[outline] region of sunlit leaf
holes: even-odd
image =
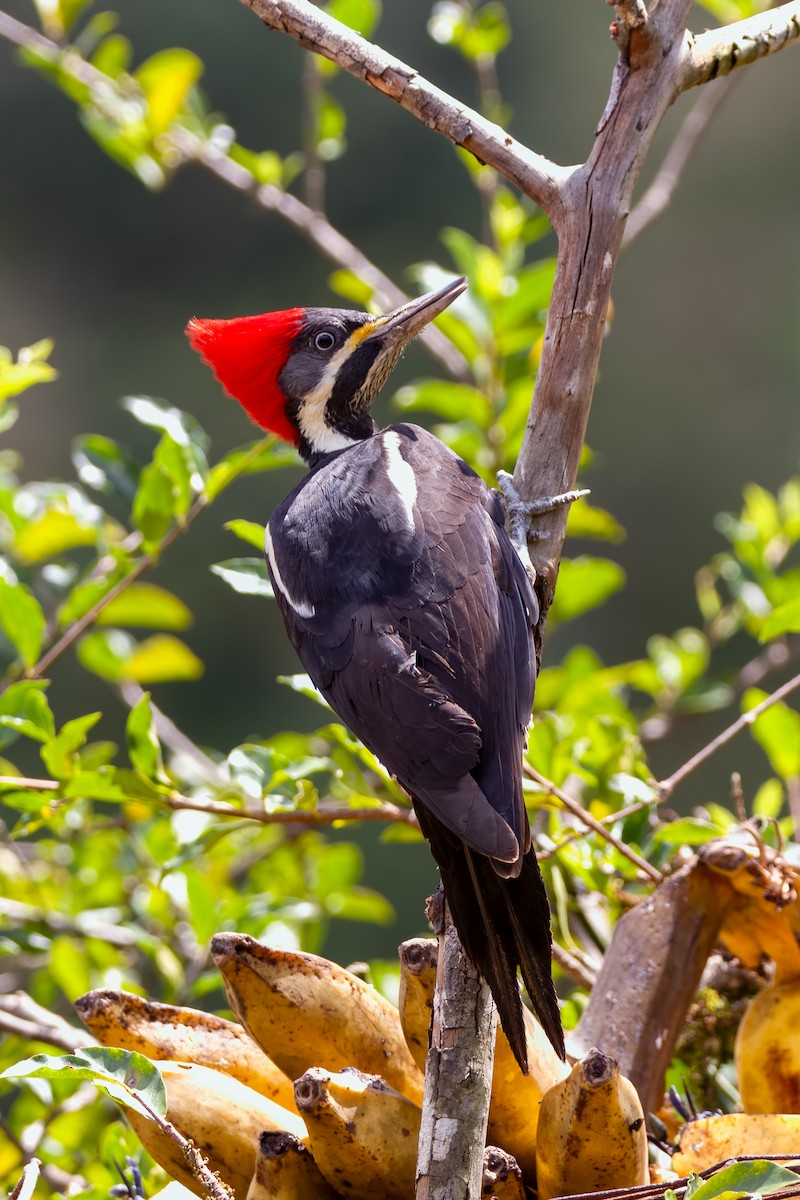
[[[149,693],[144,693],[130,711],[126,724],[129,757],[134,768],[148,779],[164,779],[164,772],[160,741],[157,733]]]
[[[225,528],[250,545],[263,552],[264,546],[265,530],[263,525],[251,521],[240,519],[235,519],[225,523]]]
[[[75,1082],[90,1081],[114,1099],[150,1118],[152,1110],[163,1118],[166,1114],[166,1091],[159,1071],[145,1056],[134,1052],[104,1047],[89,1047],[68,1055],[53,1055],[39,1054],[8,1067],[0,1077],[7,1079],[43,1079]]]
[[[148,122],[153,138],[164,133],[186,105],[188,93],[200,77],[204,69],[202,61],[191,51],[179,48],[160,50],[147,60],[135,71],[134,76],[145,94],[148,106]]]
[[[73,774],[75,754],[85,744],[88,733],[102,716],[99,711],[66,722],[55,736],[41,747],[40,754],[45,767],[54,779],[64,779]]]
[[[774,771],[784,779],[793,779],[800,776],[800,714],[781,702],[777,702],[760,714],[751,726],[752,735],[765,752]],[[768,697],[768,693],[755,688],[747,689],[742,701],[742,712],[748,712]]]
[[[693,1200],[732,1200],[737,1197],[750,1197],[770,1194],[790,1185],[797,1185],[800,1180],[798,1173],[774,1162],[762,1159],[746,1162],[739,1162],[725,1167],[707,1179],[703,1180],[692,1194]]]
[[[20,349],[16,364],[13,360],[9,350],[0,346],[0,402],[20,394],[36,384],[51,381],[58,377],[58,372],[46,361],[54,347],[52,341],[45,339],[31,346]]]
[[[379,0],[328,0],[324,6],[327,12],[338,21],[361,34],[364,38],[370,38],[381,16],[381,5]]]
[[[102,609],[97,619],[97,625],[150,627],[171,630],[181,630],[191,626],[193,619],[191,611],[176,595],[158,586],[148,583],[133,583]]]
[[[718,825],[698,818],[689,817],[659,826],[653,834],[654,840],[659,843],[664,843],[677,846],[684,845],[701,845],[713,838],[719,836],[722,831]]]
[[[772,613],[765,618],[759,630],[759,641],[765,642],[788,633],[795,633],[800,632],[800,594],[775,608]]]
[[[234,558],[211,566],[210,570],[217,575],[236,591],[243,594],[273,597],[274,595],[270,581],[265,560],[261,558]]]
[[[625,574],[621,566],[609,560],[583,556],[573,559],[562,559],[555,597],[551,610],[551,619],[560,622],[574,618],[602,604],[625,585]]]
[[[16,554],[23,562],[31,564],[40,562],[81,546],[93,546],[97,541],[99,529],[97,524],[88,523],[75,515],[58,507],[53,507],[39,518],[31,521],[18,533],[15,544]],[[98,519],[102,515],[97,509]]]
[[[466,385],[442,380],[427,380],[400,389],[395,397],[396,404],[402,411],[427,411],[446,421],[472,420],[482,429],[487,429],[493,419],[492,405],[485,395],[477,389]]]
[[[22,659],[26,667],[32,666],[39,656],[46,624],[45,614],[32,591],[17,580],[10,571],[0,575],[0,626]]]
[[[55,731],[54,717],[45,696],[46,682],[30,680],[11,684],[0,696],[0,745],[5,745],[19,734],[43,742],[53,738]]]
[[[125,678],[144,684],[172,681],[187,681],[200,678],[204,670],[203,663],[185,644],[178,639],[166,634],[154,636],[140,643],[124,664],[123,671]]]
[[[143,469],[133,505],[132,515],[135,523],[149,546],[157,545],[162,539],[171,525],[173,516],[173,489],[172,480],[160,466],[153,462]]]
[[[116,492],[131,502],[137,490],[141,466],[112,439],[98,435],[86,435],[74,439],[72,446],[72,458],[80,479],[85,485],[106,492]]]

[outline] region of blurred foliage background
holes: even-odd
[[[0,700],[0,775],[46,777],[52,791],[3,785],[6,986],[28,985],[38,1003],[61,1010],[90,986],[125,986],[177,1002],[223,1004],[205,949],[213,931],[225,927],[321,950],[340,961],[390,959],[399,940],[424,931],[423,900],[437,882],[432,859],[405,823],[306,831],[167,809],[176,798],[313,813],[318,803],[403,804],[386,773],[306,693],[275,682],[297,668],[257,563],[258,528],[301,469],[274,446],[255,444],[242,477],[239,448],[255,431],[189,351],[182,331],[189,315],[226,316],[303,304],[369,302],[371,289],[333,269],[295,230],[195,163],[161,178],[159,113],[237,162],[303,195],[303,149],[323,159],[328,218],[402,286],[433,285],[442,269],[470,274],[470,299],[441,324],[469,360],[472,388],[431,383],[443,373],[420,345],[411,349],[379,404],[378,419],[424,419],[489,476],[512,460],[524,424],[556,247],[542,219],[400,110],[347,78],[310,68],[293,42],[271,36],[234,0],[174,0],[167,6],[120,0],[118,30],[93,8],[81,14],[83,48],[110,75],[148,63],[137,79],[150,104],[144,131],[129,114],[109,123],[55,65],[24,63],[0,37],[0,342],[12,350],[0,363],[0,420],[5,426],[2,471],[2,649],[11,685]],[[800,717],[781,706],[689,780],[673,802],[689,819],[656,818],[648,777],[664,778],[736,714],[789,675],[798,635],[800,485],[795,479],[800,428],[800,246],[797,241],[796,61],[791,52],[742,72],[691,162],[670,209],[622,258],[591,424],[584,482],[593,489],[591,505],[576,507],[546,648],[529,760],[659,869],[675,850],[730,827],[729,772],[742,771],[748,808],[782,819],[800,777]],[[482,100],[524,142],[564,164],[586,158],[615,62],[605,4],[563,0],[555,7],[512,2],[485,6],[476,37],[501,86],[502,102],[485,85]],[[591,967],[621,908],[620,880],[634,890],[642,880],[616,845],[576,836],[568,815],[545,806],[536,817],[560,942]],[[479,103],[470,39],[453,33],[469,5],[385,4],[375,39],[448,91]],[[157,592],[128,589],[128,598],[53,666],[48,697],[19,675],[99,595],[146,557]],[[7,0],[3,11],[50,33],[69,6]],[[152,709],[139,684],[190,739],[189,752],[162,755]],[[679,101],[651,153],[646,186],[695,96]],[[749,679],[740,670],[774,644],[784,652],[779,669]],[[16,1101],[16,1126],[38,1118],[50,1100],[34,1091]],[[708,7],[724,20],[748,11],[739,3]],[[565,1011],[573,1024],[586,994],[576,990]],[[63,1136],[79,1145],[87,1130],[71,1124]],[[317,97],[317,119],[308,123],[309,86]],[[392,977],[374,964],[374,977],[391,991]],[[153,60],[167,46],[189,52]],[[698,7],[696,28],[713,19]]]

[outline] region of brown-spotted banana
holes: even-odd
[[[349,1065],[381,1075],[388,1083],[417,1104],[422,1102],[424,1079],[406,1043],[397,1010],[372,987],[336,964],[314,955],[268,947],[245,935],[224,932],[213,937],[211,949],[216,965],[221,972],[232,1009],[255,1040],[292,1080],[312,1066],[323,1066],[333,1073]]]
[[[409,1200],[413,1197],[421,1112],[418,1106],[385,1083],[380,1077],[349,1069],[335,1074],[314,1066],[295,1082],[296,1103],[307,1124],[311,1149],[318,1166],[332,1187],[343,1196],[358,1200]]]
[[[101,1044],[138,1052],[154,1060],[174,1060],[208,1066],[228,1074],[284,1107],[294,1110],[293,1082],[269,1058],[241,1025],[191,1008],[156,1003],[127,992],[96,988],[75,1001],[76,1012]]]
[[[284,1132],[263,1132],[260,1137],[255,1169],[246,1200],[335,1200],[338,1195],[321,1174],[308,1147],[295,1135]]]
[[[692,1172],[699,1172],[733,1157],[752,1156],[767,1159],[772,1155],[796,1155],[800,1164],[800,1114],[766,1114],[732,1113],[699,1118],[686,1123],[681,1129],[678,1147],[672,1159],[672,1168],[681,1178]]]
[[[541,1104],[537,1137],[537,1189],[541,1200],[573,1194],[636,1186],[648,1182],[648,1150],[644,1114],[635,1088],[619,1071],[614,1060],[594,1048],[572,1070],[569,1075],[546,1092]]]
[[[191,1140],[210,1166],[232,1190],[236,1200],[245,1200],[254,1174],[260,1134],[265,1130],[285,1130],[302,1139],[307,1137],[305,1124],[295,1111],[289,1111],[228,1075],[204,1066],[175,1062],[158,1062],[167,1092],[167,1119],[186,1138]],[[180,1149],[155,1123],[134,1110],[126,1108],[125,1113],[145,1149],[172,1177],[200,1196],[206,1196],[205,1191],[192,1174]]]

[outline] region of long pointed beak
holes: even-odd
[[[375,320],[374,326],[363,340],[384,339],[388,333],[393,341],[399,340],[403,343],[408,341],[449,306],[467,287],[467,277],[460,277],[435,290],[408,302],[382,317]]]

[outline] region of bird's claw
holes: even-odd
[[[532,501],[523,501],[519,495],[510,473],[502,470],[497,472],[497,482],[505,503],[510,537],[518,553],[524,562],[529,561],[527,548],[530,541],[542,540],[549,536],[549,532],[537,530],[532,527],[535,518],[550,512],[589,494],[589,489],[577,489],[553,496],[540,498]]]

